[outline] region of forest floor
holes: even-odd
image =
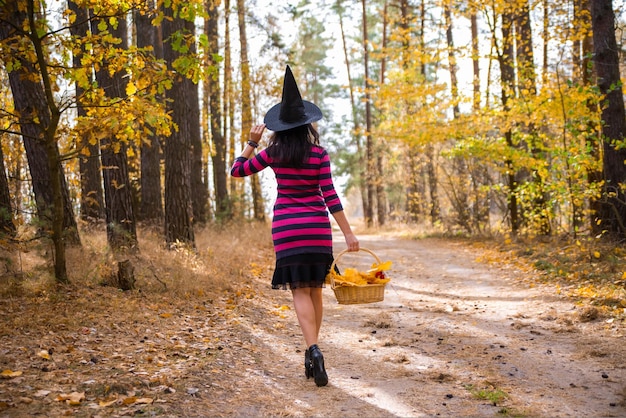
[[[139,291],[126,292],[95,284],[32,292],[5,292],[0,303],[0,417],[53,416],[101,417],[144,416],[185,417],[281,416],[286,417],[478,417],[503,416],[562,417],[626,416],[626,349],[623,317],[608,316],[587,304],[579,304],[563,286],[537,281],[538,272],[499,260],[498,250],[464,241],[433,238],[411,239],[380,235],[360,235],[361,246],[371,249],[384,261],[393,261],[383,302],[353,305],[338,305],[331,287],[324,288],[325,316],[319,344],[325,357],[330,384],[319,388],[303,375],[303,344],[289,292],[272,290],[269,286],[273,256],[269,245],[257,250],[242,280],[225,287],[206,287],[183,296],[148,290],[149,273],[137,283]],[[371,255],[348,253],[337,262],[342,267],[372,262]],[[153,285],[166,284],[165,276],[153,269]],[[228,273],[215,279],[228,282]],[[336,241],[336,253],[345,245]]]

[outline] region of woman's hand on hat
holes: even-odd
[[[263,133],[265,129],[265,124],[260,124],[253,126],[250,131],[250,140],[256,143],[257,143],[261,140]]]

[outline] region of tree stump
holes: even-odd
[[[117,287],[120,289],[125,291],[134,289],[135,281],[134,272],[134,268],[130,260],[126,260],[118,262]]]

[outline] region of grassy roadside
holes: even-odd
[[[490,264],[498,264],[505,263],[527,273],[534,283],[539,283],[553,285],[557,293],[571,298],[578,304],[585,307],[582,321],[605,319],[610,323],[615,320],[626,321],[626,246],[594,238],[582,238],[546,237],[538,238],[520,237],[513,239],[509,236],[475,237],[470,238],[457,236],[451,237],[439,231],[415,228],[408,228],[404,225],[387,226],[384,232],[371,230],[363,232],[384,234],[409,239],[438,238],[462,243],[478,251],[480,255],[476,260]]]
[[[109,253],[104,232],[83,231],[83,247],[68,250],[68,269],[72,288],[86,292],[111,282],[117,271],[117,262],[128,258],[134,265],[138,292],[165,295],[170,299],[210,298],[213,292],[241,292],[238,284],[248,275],[270,274],[274,261],[269,225],[245,222],[221,227],[208,227],[196,232],[196,249],[189,249],[182,246],[172,250],[165,249],[158,231],[142,228],[139,234],[140,253],[130,256]],[[600,318],[626,320],[626,247],[590,238],[573,240],[558,238],[541,239],[500,237],[482,238],[449,237],[436,231],[408,227],[404,225],[389,225],[382,229],[369,229],[357,222],[354,228],[358,235],[382,235],[407,239],[438,238],[461,243],[479,252],[478,261],[493,264],[507,263],[524,272],[535,282],[553,285],[556,292],[572,298],[579,304],[587,306],[586,314],[589,320]],[[4,260],[6,273],[0,276],[0,299],[28,296],[38,297],[54,295],[56,286],[52,277],[47,247],[33,240],[29,245],[11,253],[4,252],[0,260]]]

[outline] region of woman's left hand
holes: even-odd
[[[357,238],[354,234],[350,233],[346,235],[345,234],[345,239],[347,246],[348,251],[352,252],[359,251],[360,247],[360,244]]]

